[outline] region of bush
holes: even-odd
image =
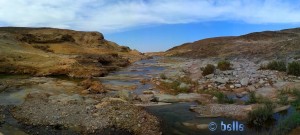
[[[286,70],[286,66],[285,62],[281,61],[273,61],[268,63],[266,68],[270,70],[274,70],[281,71],[285,72]]]
[[[234,102],[234,100],[229,98],[224,94],[222,92],[218,92],[213,95],[216,96],[218,100],[218,103],[224,103],[233,104]]]
[[[215,69],[215,66],[210,64],[207,64],[209,65],[205,65],[207,66],[201,69],[202,71],[202,75],[204,76],[214,73]]]
[[[300,76],[300,62],[294,62],[296,61],[293,62],[288,64],[288,74],[298,76]]]
[[[161,75],[160,73],[160,78],[164,80],[167,79],[166,75],[162,73]]]
[[[278,104],[284,105],[288,105],[289,101],[288,103],[288,96],[286,95],[279,95],[279,99]]]
[[[248,104],[254,104],[258,102],[258,100],[255,95],[255,92],[250,92],[249,96],[249,100],[245,103]]]
[[[248,113],[248,123],[253,125],[256,126],[260,127],[264,125],[264,124],[267,120],[271,120],[273,115],[273,105],[271,101],[266,101],[268,102],[265,102],[263,106],[258,108],[257,109],[253,111]]]
[[[229,61],[223,60],[224,61],[219,61],[218,64],[217,68],[218,66],[218,70],[219,68],[221,71],[230,70],[231,68],[231,63]]]

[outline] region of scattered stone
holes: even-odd
[[[196,125],[196,128],[201,130],[208,129],[208,124],[200,124]]]
[[[215,82],[223,84],[225,84],[230,80],[228,78],[224,78],[224,79],[220,77],[216,78],[218,79],[214,79]]]
[[[232,89],[236,87],[234,85],[230,85],[231,90]]]
[[[249,78],[243,78],[240,82],[242,86],[247,86],[249,82]]]
[[[154,91],[149,90],[145,90],[144,89],[143,94],[154,94]]]
[[[237,84],[233,85],[237,88],[239,88],[243,86],[240,84]]]
[[[208,79],[212,79],[214,75],[215,74],[211,74],[204,76]]]

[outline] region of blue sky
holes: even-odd
[[[50,27],[70,29],[85,31],[98,31],[104,34],[106,39],[114,41],[121,45],[125,45],[143,52],[154,51],[163,51],[186,42],[192,42],[200,39],[219,36],[232,36],[244,34],[251,32],[270,30],[277,30],[289,28],[299,27],[300,21],[300,0],[0,0],[0,26],[44,27]]]

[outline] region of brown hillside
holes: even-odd
[[[170,56],[178,56],[195,58],[218,57],[225,57],[229,58],[238,57],[246,57],[250,58],[252,57],[275,58],[286,58],[287,56],[296,57],[300,56],[300,27],[295,29],[289,29],[278,31],[271,31],[257,32],[244,35],[240,36],[226,37],[222,37],[210,38],[201,40],[191,43],[186,43],[182,45],[178,46],[166,51],[165,55]]]
[[[118,45],[110,41],[105,40],[103,35],[98,32],[87,32],[49,28],[31,28],[9,27],[2,27],[0,30],[0,73],[19,74],[30,74],[39,76],[54,75],[66,75],[74,77],[79,77],[102,76],[106,74],[110,71],[118,69],[119,67],[123,67],[134,61],[138,60],[139,58],[143,57],[139,52],[132,50],[128,47]]]

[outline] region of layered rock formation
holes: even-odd
[[[106,40],[102,34],[98,32],[85,32],[69,30],[48,28],[30,28],[8,27],[2,27],[0,30],[0,73],[17,74],[29,74],[38,76],[57,75],[64,75],[83,78],[95,76],[102,76],[106,74],[110,71],[118,69],[119,67],[123,67],[143,57],[138,51],[132,50],[128,47],[120,46],[115,43]]]

